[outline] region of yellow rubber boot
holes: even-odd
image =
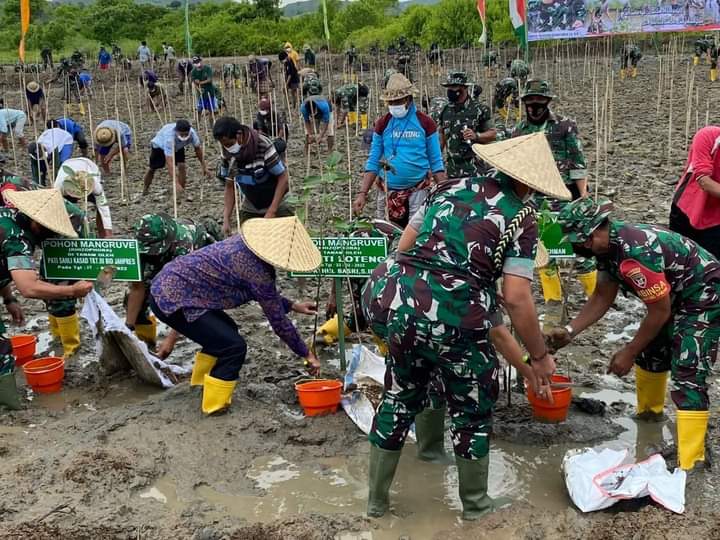
[[[326,345],[331,345],[337,341],[339,336],[339,331],[338,316],[336,315],[325,322],[322,326],[318,328],[316,335],[322,339]],[[349,336],[352,332],[348,325],[345,323],[345,336]]]
[[[588,299],[594,292],[596,287],[597,281],[597,271],[593,269],[593,271],[585,273],[581,273],[577,274],[577,279],[581,284]]]
[[[711,69],[710,72],[710,80],[711,82],[715,82],[717,79],[717,69]]]
[[[696,462],[705,460],[705,439],[709,418],[709,411],[695,411],[677,410],[677,440],[679,465],[681,469],[688,470],[693,468]]]
[[[649,420],[656,420],[662,418],[669,372],[667,371],[657,373],[648,371],[637,365],[635,366],[637,409],[637,417]]]
[[[60,335],[57,321],[56,317],[52,315],[48,315],[49,328],[52,336],[54,337],[52,338],[60,338]]]
[[[80,346],[80,330],[79,319],[77,313],[66,317],[56,317],[58,329],[64,352],[64,357],[67,358],[73,355]]]
[[[358,119],[357,112],[353,111],[349,111],[347,114],[348,124],[351,125],[355,125]]]
[[[223,410],[229,407],[231,403],[232,394],[237,383],[236,381],[226,381],[218,379],[206,374],[204,378],[202,404],[202,411],[206,414],[212,414]]]
[[[368,128],[368,114],[366,113],[361,113],[360,118],[360,128],[364,130]]]
[[[637,67],[633,67],[632,72],[632,78],[636,78],[638,72]]]
[[[147,318],[151,322],[148,324],[135,324],[135,333],[138,338],[150,346],[155,347],[157,336],[157,319],[152,315]]]
[[[85,116],[85,108],[84,103],[81,102],[79,105],[79,111],[82,116]]]
[[[190,384],[192,386],[202,386],[204,383],[204,376],[209,373],[215,365],[217,361],[217,358],[201,352],[196,352],[195,361],[193,366]]]
[[[620,72],[620,79],[623,80],[625,79],[626,71],[625,69],[621,69]]]
[[[547,303],[553,301],[558,302],[562,302],[562,289],[560,277],[558,270],[555,268],[550,268],[547,267],[539,269],[540,281],[545,302]]]
[[[694,56],[693,59],[693,65],[696,66],[699,64],[699,58],[698,56]]]

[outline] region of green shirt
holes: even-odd
[[[494,128],[490,108],[469,97],[462,103],[448,103],[440,113],[439,126],[444,135],[446,143],[446,170],[449,178],[477,176],[483,172],[483,166],[476,160],[472,147],[473,142],[464,140],[462,133],[465,128],[470,129],[479,134]]]
[[[204,96],[215,96],[215,89],[212,80],[213,73],[212,68],[208,65],[204,65],[200,68],[194,68],[191,72],[191,81],[202,81],[207,80],[208,82],[201,84],[200,87]]]

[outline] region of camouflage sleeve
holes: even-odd
[[[475,129],[476,133],[483,133],[494,128],[492,120],[492,114],[489,107],[485,105],[481,105],[476,121]]]
[[[567,129],[566,138],[566,149],[567,169],[571,180],[581,180],[587,178],[587,168],[581,140],[575,122],[570,121]]]
[[[7,260],[7,266],[9,271],[16,270],[31,270],[35,268],[33,257],[34,246],[22,232],[19,227],[16,226],[6,231],[0,247],[2,254]]]
[[[506,252],[503,268],[503,273],[525,278],[532,281],[534,273],[534,262],[537,248],[538,230],[537,222],[535,216],[532,214],[527,216],[513,237],[513,241]]]

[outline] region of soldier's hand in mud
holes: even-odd
[[[317,304],[312,301],[306,301],[304,302],[297,302],[292,305],[292,310],[297,313],[309,315],[317,315]]]
[[[469,141],[473,142],[477,139],[477,135],[476,134],[472,129],[466,128],[461,132],[465,141]]]
[[[547,341],[549,342],[550,348],[556,351],[568,345],[572,341],[572,337],[569,333],[565,328],[552,328],[549,334],[546,334]]]
[[[613,355],[607,371],[608,374],[614,374],[620,377],[623,377],[628,374],[634,365],[635,355],[627,348],[623,348]]]
[[[304,364],[309,373],[313,376],[318,376],[320,372],[321,364],[313,351],[309,351],[308,356],[304,360]]]
[[[18,326],[25,326],[25,317],[23,309],[17,301],[13,301],[6,305],[6,309],[11,316],[14,324]]]
[[[78,281],[71,285],[73,298],[81,298],[87,296],[93,289],[93,283],[88,281]]]
[[[367,202],[367,193],[360,192],[356,197],[353,203],[353,213],[357,215],[361,213]]]

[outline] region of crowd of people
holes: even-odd
[[[367,280],[353,281],[354,319],[347,331],[370,331],[387,360],[386,386],[371,428],[368,515],[379,517],[389,510],[389,492],[408,431],[415,421],[421,458],[447,461],[443,445],[445,420],[448,414],[464,517],[471,521],[506,503],[487,496],[492,408],[498,396],[499,352],[544,399],[550,400],[556,352],[604,316],[620,291],[638,297],[648,309],[633,339],[612,356],[608,371],[622,377],[635,368],[638,418],[652,420],[662,416],[669,378],[676,412],[678,464],[687,471],[703,460],[709,413],[708,378],[720,338],[720,127],[704,126],[695,136],[674,197],[668,227],[619,221],[611,201],[589,196],[587,167],[577,123],[553,111],[553,88],[520,59],[511,60],[488,105],[480,97],[481,86],[466,72],[452,69],[441,83],[445,94],[422,100],[412,78],[412,55],[401,42],[396,67],[387,71],[379,92],[385,111],[375,120],[368,118],[371,85],[359,77],[362,57],[352,44],[344,54],[351,76],[331,92],[315,70],[316,53],[306,44],[303,57],[286,41],[277,55],[289,111],[275,105],[272,59],[252,55],[244,69],[229,63],[221,69],[224,89],[244,83],[258,107],[251,126],[229,115],[211,66],[198,56],[177,60],[172,45],[163,44],[163,63],[176,73],[179,94],[192,87],[201,122],[208,122],[221,154],[216,174],[224,189],[223,221],[174,218],[164,212],[148,212],[131,227],[141,256],[142,281],[128,286],[125,324],[163,358],[168,358],[181,335],[199,344],[190,383],[202,387],[202,411],[210,415],[228,408],[248,347],[228,309],[256,301],[275,332],[315,375],[321,364],[288,317],[288,313],[315,314],[315,302],[289,300],[277,290],[277,270],[314,271],[322,258],[289,202],[290,183],[286,152],[294,119],[303,126],[306,153],[333,150],[337,129],[355,123],[370,145],[352,208],[360,216],[373,198],[376,230],[391,239],[392,255]],[[27,111],[0,106],[0,146],[27,148],[31,180],[2,168],[0,223],[0,292],[15,322],[23,318],[13,287],[24,297],[46,299],[51,331],[61,340],[66,357],[72,357],[80,343],[76,301],[92,289],[91,282],[50,283],[35,271],[33,253],[42,240],[53,236],[110,238],[115,232],[102,179],[117,158],[121,172],[132,158],[133,128],[119,119],[101,119],[91,131],[92,153],[81,119],[83,111],[48,119],[43,87],[33,80],[26,85]],[[574,272],[588,300],[568,325],[539,325],[531,284],[537,272],[547,311],[564,301],[562,273],[538,240],[538,211],[552,210],[575,252]],[[191,146],[206,178],[211,176],[198,127],[186,118],[163,124],[151,139],[142,195],[148,195],[156,173],[165,168],[177,197],[193,200],[187,185],[186,148]],[[150,111],[173,98],[156,76],[157,58],[143,40],[136,53]],[[0,337],[0,404],[20,407],[9,340]],[[61,69],[65,105],[88,97],[93,84],[76,65]],[[621,53],[621,72],[636,77],[640,52],[626,46]],[[340,330],[331,309],[317,336],[329,344]],[[24,139],[27,121],[47,127],[31,144]],[[98,57],[99,71],[107,70],[116,57],[103,48]],[[80,207],[93,203],[96,213],[94,233]],[[157,344],[157,320],[171,327],[170,335]],[[437,68],[444,58],[436,44],[427,56]],[[517,338],[506,328],[504,314],[509,317]]]

